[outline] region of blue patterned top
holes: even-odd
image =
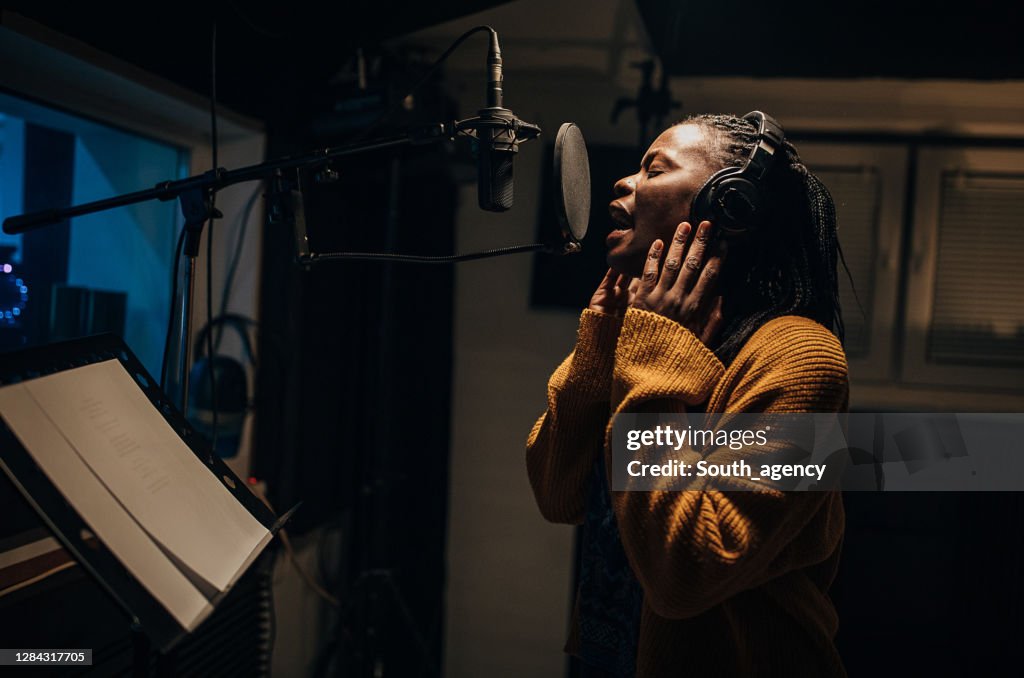
[[[581,572],[579,610],[580,638],[580,655],[584,665],[583,676],[629,678],[635,675],[641,608],[643,597],[642,589],[629,564],[622,546],[608,490],[604,460],[602,453],[593,466],[590,490],[588,495],[581,552]]]

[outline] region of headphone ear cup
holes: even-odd
[[[244,365],[232,358],[216,355],[212,359],[204,357],[196,361],[190,372],[188,420],[197,431],[212,439],[214,410],[217,418],[217,440],[216,453],[224,459],[236,456],[249,405],[248,377]],[[211,369],[216,382],[216,399],[211,388]]]
[[[711,196],[712,210],[718,220],[715,225],[727,236],[745,235],[757,230],[764,217],[764,206],[760,190],[754,183],[743,177],[728,177],[716,185]]]
[[[718,219],[714,207],[714,196],[717,186],[722,179],[734,173],[737,168],[726,168],[711,175],[694,197],[691,206],[689,222],[694,229],[703,221],[707,220],[717,224]]]

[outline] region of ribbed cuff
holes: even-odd
[[[617,340],[623,324],[623,318],[585,309],[581,315],[577,335],[577,340],[572,363],[571,379],[589,393],[605,401],[609,399]]]
[[[621,400],[621,406],[628,406],[627,400],[631,401],[667,397],[683,400],[686,404],[694,405],[703,402],[724,375],[725,367],[711,351],[690,331],[671,319],[649,311],[629,308],[620,331],[615,355],[614,378],[615,393]]]

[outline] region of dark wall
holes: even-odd
[[[845,497],[847,528],[839,575],[831,591],[840,615],[838,646],[851,676],[959,676],[1010,675],[1024,658],[1024,649],[1018,640],[1024,628],[1024,496],[1014,492],[970,493],[886,493],[848,493]]]
[[[347,537],[342,570],[325,573],[342,605],[318,658],[316,674],[361,675],[379,659],[390,675],[433,675],[439,672],[445,571],[454,270],[450,267],[335,260],[305,269],[295,266],[292,233],[282,224],[264,232],[261,299],[261,342],[266,355],[260,374],[254,475],[268,480],[274,505],[282,509],[303,502],[291,528],[298,533],[329,524],[341,524]],[[311,251],[318,253],[344,251],[449,254],[454,246],[456,188],[444,146],[428,146],[362,155],[332,164],[339,180],[317,185],[311,172],[302,176]],[[337,143],[345,138],[321,132],[346,128],[346,120],[311,104],[304,125],[270,139],[270,156]],[[416,117],[431,119],[448,113],[444,99],[424,90]],[[378,101],[389,101],[394,80],[381,80]],[[354,92],[371,108],[374,97]]]
[[[792,77],[871,77],[999,79],[1024,77],[1024,51],[1020,50],[1019,28],[1024,22],[1024,5],[1011,0],[941,3],[913,0],[850,2],[827,2],[823,0],[797,0],[773,3],[738,0],[727,2],[680,2],[676,0],[636,0],[655,49],[673,75]]]

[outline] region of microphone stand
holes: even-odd
[[[184,240],[182,254],[186,267],[180,297],[171,302],[177,305],[175,341],[170,345],[168,385],[160,384],[183,414],[187,414],[191,352],[191,329],[194,300],[194,273],[203,227],[210,218],[223,216],[212,207],[214,193],[226,187],[240,183],[271,178],[271,194],[281,192],[283,171],[325,165],[337,158],[407,145],[422,145],[453,139],[458,136],[500,135],[511,146],[536,138],[542,132],[538,126],[519,120],[509,111],[500,107],[500,96],[498,106],[482,109],[477,117],[448,123],[434,123],[411,129],[397,136],[313,151],[302,155],[277,159],[229,171],[221,168],[183,179],[162,182],[151,188],[65,208],[44,210],[11,217],[3,221],[3,232],[17,234],[76,217],[151,200],[167,201],[178,199],[184,219]],[[319,261],[350,259],[381,260],[426,263],[449,263],[527,251],[557,251],[549,245],[540,244],[503,248],[480,253],[442,257],[369,253],[310,253],[303,228],[297,234],[297,263],[308,266]],[[577,251],[578,245],[571,243],[561,248],[561,254]]]
[[[195,267],[204,225],[211,217],[221,217],[220,213],[211,207],[214,194],[225,187],[240,183],[278,176],[284,170],[323,165],[336,158],[412,144],[426,144],[449,138],[448,131],[457,129],[459,122],[448,125],[437,123],[411,130],[398,136],[314,151],[306,154],[269,161],[229,171],[221,168],[183,179],[162,182],[151,188],[65,208],[44,210],[11,217],[3,221],[3,232],[10,234],[19,234],[68,219],[151,200],[167,201],[177,199],[184,218],[184,239],[182,257],[186,264],[183,283],[178,298],[172,301],[178,308],[175,317],[176,332],[168,362],[170,372],[169,385],[161,385],[183,414],[187,413],[191,354],[191,334]],[[307,262],[314,257],[308,251],[299,258]]]

